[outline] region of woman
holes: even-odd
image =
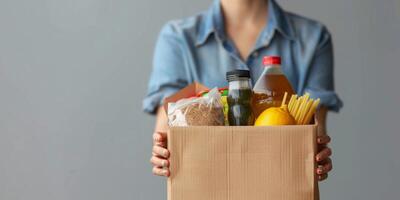
[[[150,80],[148,93],[143,103],[145,112],[157,113],[156,127],[153,137],[154,143],[152,161],[154,174],[164,176],[170,176],[168,157],[170,152],[166,149],[167,140],[166,133],[167,127],[167,120],[165,112],[160,107],[164,98],[174,93],[194,81],[200,82],[209,87],[226,87],[225,72],[235,69],[250,69],[253,85],[262,72],[262,57],[268,55],[278,55],[282,57],[282,69],[298,94],[309,92],[313,98],[320,98],[322,106],[318,113],[319,135],[317,141],[319,145],[319,152],[315,158],[319,165],[316,172],[320,181],[326,179],[328,172],[332,169],[331,154],[331,149],[326,146],[330,141],[330,137],[326,135],[325,122],[327,110],[338,111],[342,105],[340,100],[335,93],[333,83],[333,52],[330,34],[324,26],[317,22],[282,10],[274,0],[215,0],[208,11],[186,19],[169,22],[163,27],[157,43],[153,62],[154,66]]]

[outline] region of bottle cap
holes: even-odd
[[[263,63],[264,67],[266,65],[280,65],[281,63],[281,57],[279,56],[266,56],[264,57],[263,58]]]
[[[234,81],[239,79],[240,78],[250,78],[250,71],[248,70],[232,70],[234,71],[230,71],[226,73],[226,77],[228,81]]]

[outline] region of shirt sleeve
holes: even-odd
[[[320,98],[322,105],[333,111],[338,112],[343,105],[342,101],[340,99],[336,93],[334,87],[334,67],[333,48],[331,36],[327,29],[324,27],[320,38],[313,58],[311,64],[305,88],[305,92],[309,92],[312,98]]]
[[[164,99],[173,94],[187,85],[187,80],[186,71],[184,65],[184,61],[182,47],[182,37],[180,37],[177,30],[172,23],[167,23],[162,29],[159,35],[155,48],[153,60],[153,67],[148,85],[147,93],[143,101],[143,110],[148,113],[154,114],[159,106],[162,105]]]

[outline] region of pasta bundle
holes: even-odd
[[[315,100],[310,98],[310,93],[306,93],[302,96],[298,97],[298,95],[292,95],[287,106],[288,106],[289,113],[293,116],[297,125],[302,125],[309,124],[312,118],[316,111],[320,101],[320,99]],[[284,98],[282,102],[282,106],[286,104],[287,93],[285,93]]]

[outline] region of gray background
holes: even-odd
[[[153,118],[141,112],[141,100],[144,95],[150,70],[153,47],[160,28],[167,20],[189,16],[207,8],[211,1],[161,0],[134,1],[128,0],[0,0],[0,200],[84,200],[137,199],[141,200],[166,199],[166,188],[165,179],[152,176],[149,162]],[[320,20],[328,26],[334,37],[336,60],[336,89],[346,104],[341,113],[329,115],[329,131],[333,137],[334,161],[334,171],[328,181],[321,184],[322,199],[398,199],[400,195],[399,185],[400,175],[400,138],[398,129],[400,106],[399,84],[400,32],[400,0],[280,0],[281,5],[287,9]]]

